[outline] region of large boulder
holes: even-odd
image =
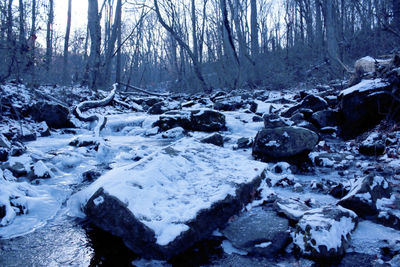
[[[34,120],[40,122],[45,121],[49,127],[56,128],[66,128],[73,127],[69,119],[69,109],[59,104],[54,103],[50,102],[43,101],[39,102],[33,104],[30,110],[30,114]]]
[[[293,221],[297,222],[301,219],[305,212],[309,211],[311,208],[301,201],[297,199],[291,198],[287,198],[283,199],[279,198],[273,204],[274,208],[278,214],[281,214]]]
[[[351,232],[356,228],[358,220],[357,216],[353,211],[345,209],[339,206],[325,206],[325,207],[313,209],[304,213],[297,225],[294,233],[293,234],[293,242],[303,255],[308,256],[318,261],[326,262],[327,261],[331,263],[339,261],[344,254],[349,245],[350,241]]]
[[[365,218],[366,217],[375,217],[379,212],[377,206],[377,200],[385,198],[390,198],[391,193],[392,189],[389,185],[385,178],[371,174],[363,178],[353,179],[350,181],[351,187],[348,194],[340,200],[339,200],[338,204],[348,209],[352,210],[360,216]]]
[[[234,247],[252,254],[268,256],[273,256],[282,250],[288,243],[290,236],[288,232],[289,226],[288,220],[277,215],[275,211],[261,208],[256,208],[248,212],[243,214],[236,219],[230,222],[226,228],[222,232],[225,237],[231,242]]]
[[[290,117],[294,115],[294,114],[302,109],[310,109],[314,112],[320,111],[328,108],[328,104],[327,101],[322,98],[318,96],[312,95],[307,95],[300,103],[290,108],[286,111],[281,114],[285,117]]]
[[[158,126],[163,131],[171,129],[171,128],[180,127],[184,128],[185,130],[202,131],[210,132],[224,130],[226,122],[225,117],[222,113],[212,110],[206,109],[201,110],[181,111],[171,111],[164,114],[160,116],[159,121],[155,122],[154,126]]]
[[[341,129],[343,137],[348,138],[352,138],[373,127],[381,121],[388,112],[393,103],[393,98],[387,92],[391,89],[391,85],[381,79],[376,79],[374,80],[362,80],[360,83],[342,91],[339,95],[339,106],[342,118],[341,121]]]
[[[284,161],[302,158],[308,154],[317,145],[319,138],[316,133],[307,129],[300,127],[279,127],[277,128],[260,130],[257,134],[254,141],[252,153],[257,158],[266,161]]]
[[[244,205],[251,201],[253,194],[262,181],[266,164],[248,159],[244,155],[240,155],[233,151],[209,144],[204,144],[192,139],[183,139],[136,163],[112,170],[101,177],[89,187],[73,196],[69,202],[84,206],[84,211],[91,222],[114,235],[121,237],[127,247],[146,258],[168,259],[175,255],[180,253],[211,234],[217,228],[222,228],[232,215],[240,211]]]

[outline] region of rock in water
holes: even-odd
[[[346,138],[352,138],[375,126],[384,116],[383,114],[386,114],[392,103],[392,97],[384,92],[391,88],[390,84],[380,79],[373,80],[363,80],[358,84],[343,91],[339,95],[339,107],[342,114],[342,123],[341,121],[342,135]]]
[[[233,245],[235,247],[253,254],[268,256],[273,256],[283,249],[288,243],[290,236],[288,232],[289,226],[288,220],[277,215],[275,211],[271,210],[266,210],[262,208],[257,208],[240,216],[229,224],[222,232]]]
[[[181,111],[171,111],[164,114],[160,116],[159,121],[155,122],[154,126],[158,126],[161,130],[165,131],[175,127],[181,127],[186,130],[201,131],[209,132],[216,131],[224,130],[226,122],[225,117],[222,113],[212,110],[205,109],[203,110]]]
[[[335,262],[340,260],[349,244],[351,232],[357,227],[358,218],[356,214],[350,210],[345,209],[339,206],[326,206],[324,207],[315,209],[305,212],[303,216],[300,220],[293,235],[293,242],[303,255],[308,256],[318,261],[331,261]]]
[[[130,249],[143,256],[149,258],[167,259],[183,251],[191,246],[196,242],[210,235],[215,229],[223,226],[231,216],[241,210],[243,206],[251,200],[252,194],[260,184],[264,174],[265,163],[250,160],[234,151],[209,144],[204,144],[191,139],[183,139],[131,165],[112,170],[101,177],[86,189],[72,197],[72,201],[77,201],[82,205],[89,220],[99,227],[121,238]]]
[[[362,178],[350,180],[351,186],[349,193],[338,202],[338,204],[357,213],[359,216],[364,217],[376,216],[379,212],[376,205],[377,200],[384,198],[389,198],[392,190],[387,181],[383,177],[372,174]]]
[[[301,127],[278,127],[280,128],[268,129],[264,129],[258,132],[255,138],[253,146],[253,154],[255,157],[265,161],[288,161],[306,156],[312,150],[318,142],[319,137],[315,132]]]

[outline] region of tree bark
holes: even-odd
[[[400,0],[392,0],[393,10],[393,23],[395,30],[400,31]]]
[[[257,18],[257,0],[251,0],[251,46],[251,54],[254,60],[257,58],[259,51],[258,29]]]
[[[52,26],[53,28],[54,12],[54,0],[49,0],[49,5],[48,16],[46,32],[46,70],[49,71],[51,62],[52,60],[52,53],[53,31]]]
[[[69,42],[71,26],[71,20],[72,4],[72,0],[68,0],[67,22],[64,43],[63,65],[63,82],[65,83],[68,81],[69,77],[69,68],[68,64],[69,58]]]
[[[88,26],[90,35],[91,43],[90,48],[89,65],[88,63],[89,69],[89,77],[88,84],[89,88],[97,90],[100,83],[100,64],[101,34],[100,17],[98,13],[98,4],[97,0],[88,0]]]

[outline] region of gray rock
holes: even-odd
[[[241,149],[248,148],[252,147],[253,141],[251,138],[242,137],[237,140],[236,147],[237,149]]]
[[[338,204],[348,209],[352,210],[356,213],[361,217],[366,217],[375,216],[379,213],[376,204],[377,200],[383,198],[390,198],[391,193],[392,189],[387,181],[382,177],[371,174],[365,177],[351,180],[352,187],[347,195],[340,200],[339,200]]]
[[[244,250],[252,254],[268,256],[273,256],[282,250],[288,243],[290,236],[288,232],[289,226],[288,220],[277,215],[275,211],[261,208],[256,208],[241,215],[235,220],[229,223],[227,227],[222,232],[227,239],[231,242],[233,246],[239,249]]]
[[[284,161],[304,158],[312,150],[313,150],[319,139],[318,135],[314,132],[301,127],[278,127],[280,128],[268,129],[264,129],[258,132],[255,138],[253,146],[253,154],[255,157],[265,161]]]
[[[361,253],[351,252],[353,253],[347,253],[343,258],[338,266],[339,267],[361,267],[359,266],[368,267],[377,267],[374,263],[377,259],[376,255],[372,255]]]
[[[337,262],[342,258],[349,245],[351,233],[356,227],[359,219],[355,213],[339,206],[326,206],[321,208],[313,209],[304,213],[303,217],[299,221],[293,234],[293,242],[303,255],[310,257],[318,261],[330,261]]]

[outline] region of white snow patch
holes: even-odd
[[[225,253],[230,255],[232,254],[236,254],[244,256],[248,254],[246,251],[243,251],[236,248],[227,240],[224,240],[221,245]]]
[[[273,243],[271,242],[262,242],[264,243],[256,244],[255,247],[260,248],[265,248],[271,245]]]
[[[356,92],[363,92],[371,90],[378,90],[383,88],[389,85],[389,83],[384,81],[383,80],[379,78],[380,79],[368,80],[363,80],[359,83],[351,87],[340,92],[339,96],[343,96]]]

